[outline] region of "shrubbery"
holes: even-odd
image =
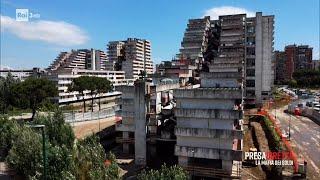
[[[37,116],[31,124],[41,124],[45,125],[45,142],[47,179],[60,179],[78,179],[82,180],[93,179],[91,180],[119,179],[119,168],[115,161],[114,155],[109,155],[111,163],[108,167],[105,164],[106,156],[103,148],[99,142],[99,138],[95,136],[88,137],[83,140],[76,141],[73,131],[69,124],[64,123],[62,112],[58,111],[53,114],[46,116]],[[43,158],[42,137],[41,130],[33,128],[28,124],[23,123],[19,124],[15,121],[4,117],[0,117],[0,149],[2,160],[5,159],[9,166],[15,170],[19,174],[28,179],[43,179],[43,171],[44,165]]]
[[[144,170],[141,174],[138,175],[138,180],[185,180],[187,179],[187,175],[185,171],[180,167],[179,166],[175,166],[167,167],[166,165],[162,165],[160,170],[152,170],[148,171],[148,172]]]

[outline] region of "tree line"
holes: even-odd
[[[22,109],[31,109],[32,115],[32,120],[35,115],[37,110],[41,107],[45,107],[52,106],[52,98],[58,96],[58,91],[56,85],[51,81],[45,78],[40,78],[30,77],[23,81],[18,80],[14,79],[10,72],[6,78],[0,77],[0,108],[2,114],[6,114],[11,111],[17,108]]]
[[[291,87],[308,88],[319,88],[320,86],[320,70],[300,70],[293,73],[293,80],[289,81],[289,86]]]
[[[55,109],[58,105],[53,102],[54,98],[58,98],[58,90],[56,84],[46,78],[42,78],[28,77],[25,81],[21,81],[16,79],[9,73],[6,78],[0,77],[0,111],[2,114],[6,114],[17,109],[27,110],[30,109],[32,113],[32,118],[33,120],[37,110],[41,108],[45,108],[45,110],[51,110]],[[68,91],[71,92],[78,91],[82,97],[83,104],[85,112],[85,108],[86,102],[85,96],[85,92],[89,92],[91,100],[91,107],[93,107],[94,99],[103,94],[109,92],[113,90],[113,86],[111,82],[106,78],[90,76],[83,76],[73,79],[72,83],[68,87]],[[101,105],[100,98],[98,98],[99,110],[101,109]]]

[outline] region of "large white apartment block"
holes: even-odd
[[[141,71],[145,71],[147,75],[153,74],[153,64],[151,58],[151,45],[149,40],[133,38],[129,38],[125,41],[115,41],[109,42],[108,47],[108,56],[109,60],[107,69],[121,70],[125,72],[126,78],[132,79],[138,79]]]
[[[59,97],[56,97],[56,101],[60,104],[64,104],[71,103],[79,101],[81,101],[83,98],[79,92],[70,92],[68,91],[68,87],[72,82],[72,80],[81,76],[93,76],[106,78],[112,82],[114,87],[115,86],[132,84],[134,80],[130,79],[125,79],[125,76],[123,71],[109,71],[97,70],[75,69],[66,69],[56,72],[46,75],[48,76],[46,77],[55,82],[58,88],[59,93]],[[119,92],[112,92],[110,93],[106,93],[99,96],[96,97],[99,98],[116,95],[120,95]],[[84,97],[86,99],[90,99],[92,98],[88,91],[86,91]]]

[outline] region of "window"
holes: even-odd
[[[250,33],[254,33],[255,31],[255,27],[254,26],[251,26],[247,27],[247,32]]]
[[[246,83],[246,87],[255,87],[255,80],[247,80]]]
[[[253,69],[247,69],[246,74],[248,76],[255,76],[255,70]]]
[[[247,98],[248,97],[252,97],[255,96],[255,91],[253,90],[247,90],[246,93]]]
[[[255,48],[247,48],[247,55],[255,55]]]
[[[246,63],[248,67],[256,66],[255,65],[255,59],[254,58],[250,58],[246,60],[248,61]]]

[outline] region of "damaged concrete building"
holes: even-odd
[[[199,88],[184,88],[174,90],[174,94],[177,104],[175,111],[177,122],[175,133],[177,137],[177,144],[175,150],[180,165],[193,173],[193,176],[201,177],[238,178],[240,174],[240,170],[242,158],[242,149],[243,143],[242,136],[243,86],[242,80],[244,76],[244,60],[245,48],[243,43],[232,47],[237,53],[230,50],[231,46],[219,46],[218,51],[218,58],[213,60],[209,66],[208,72],[200,72],[201,82]],[[236,28],[239,35],[244,34],[245,30],[243,22],[243,14],[236,16],[220,16],[221,27],[231,24]],[[224,31],[224,28],[221,28],[221,36],[225,35],[228,31]]]
[[[160,141],[173,140],[174,125],[171,132],[164,127],[174,123],[171,118],[175,104],[173,101],[172,90],[180,87],[179,82],[166,79],[159,82],[152,83],[142,80],[137,80],[134,85],[117,86],[115,90],[122,92],[122,97],[116,101],[121,107],[121,111],[118,112],[122,118],[122,122],[116,126],[116,130],[122,132],[122,136],[116,139],[118,143],[122,144],[123,152],[127,154],[131,153],[135,154],[135,164],[140,165],[146,165],[149,158],[146,156],[155,156],[156,150],[156,143]],[[147,150],[152,153],[147,154]]]
[[[229,52],[237,57],[239,53],[243,56],[244,66],[244,85],[245,104],[254,106],[252,105],[260,106],[264,100],[268,100],[271,96],[271,90],[273,86],[274,76],[274,51],[273,47],[274,33],[274,16],[263,16],[261,12],[257,12],[255,17],[247,17],[247,14],[233,15],[229,16],[241,16],[242,19],[236,19],[232,22],[226,25],[221,18],[218,20],[210,20],[210,17],[205,17],[201,19],[190,19],[181,45],[180,53],[176,59],[171,62],[176,66],[168,66],[168,62],[162,63],[165,65],[159,65],[159,71],[168,77],[172,76],[172,70],[169,69],[173,67],[175,68],[174,72],[182,71],[183,67],[181,64],[190,64],[195,66],[196,68],[192,69],[192,78],[188,77],[191,84],[195,84],[199,83],[199,71],[208,71],[210,65],[213,61],[218,62],[222,62],[232,57],[226,57],[218,52],[218,46],[220,51]],[[238,51],[238,45],[243,46],[244,53]]]
[[[273,16],[263,16],[259,11],[255,17],[249,17],[245,14],[230,15],[220,16],[218,20],[210,20],[210,17],[189,20],[177,59],[165,62],[157,67],[157,73],[162,76],[154,76],[152,80],[165,78],[167,82],[180,80],[175,85],[161,84],[150,84],[140,80],[132,87],[124,86],[122,101],[122,123],[116,129],[123,132],[121,139],[124,151],[129,151],[127,144],[132,143],[135,154],[136,164],[146,165],[149,154],[155,151],[159,151],[158,147],[150,144],[156,144],[164,140],[174,142],[174,154],[177,158],[176,163],[186,169],[192,177],[228,179],[233,178],[241,178],[241,171],[243,140],[243,109],[245,103],[258,105],[270,96],[273,79],[273,66],[272,62],[273,50]],[[163,104],[162,93],[172,93],[169,104]],[[128,107],[124,104],[127,98],[131,99]],[[125,118],[129,115],[131,120]]]

